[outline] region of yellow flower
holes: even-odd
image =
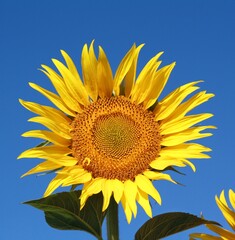
[[[162,172],[171,166],[184,167],[188,164],[195,172],[195,166],[186,158],[210,158],[204,153],[212,150],[204,146],[192,142],[192,140],[209,136],[213,134],[201,132],[214,126],[199,126],[195,124],[211,117],[209,113],[186,115],[191,110],[214,96],[202,91],[185,100],[190,94],[200,88],[196,86],[200,81],[191,82],[180,87],[159,101],[159,97],[176,63],[170,64],[159,69],[161,62],[158,60],[162,52],[153,57],[144,67],[137,77],[136,72],[138,56],[143,45],[138,46],[133,45],[120,63],[114,76],[105,53],[100,46],[98,59],[95,54],[92,41],[90,47],[84,45],[81,58],[82,78],[79,74],[72,60],[65,51],[61,51],[65,61],[66,65],[55,59],[52,60],[60,74],[43,64],[41,70],[50,79],[58,95],[30,82],[31,87],[49,99],[57,108],[53,108],[32,102],[19,100],[24,107],[38,115],[28,121],[43,124],[48,130],[34,130],[26,132],[21,136],[40,138],[48,141],[50,145],[32,148],[22,153],[18,158],[39,158],[44,160],[24,175],[55,170],[56,176],[49,184],[44,196],[48,196],[59,186],[83,185],[81,197],[82,208],[92,194],[103,193],[103,211],[107,209],[112,195],[117,203],[122,203],[128,222],[137,214],[137,202],[142,206],[149,217],[153,216],[148,196],[150,196],[161,205],[161,197],[151,181],[156,180],[166,180],[174,182],[168,174]]]
[[[212,240],[216,239],[227,240],[235,240],[235,196],[235,192],[230,189],[229,192],[229,200],[231,204],[233,209],[229,208],[229,207],[225,198],[224,191],[222,191],[219,198],[216,196],[215,198],[217,205],[221,211],[224,217],[233,230],[234,232],[231,232],[221,227],[215,225],[207,224],[206,226],[211,230],[220,236],[213,236],[208,234],[196,233],[190,235],[191,239],[195,239]]]

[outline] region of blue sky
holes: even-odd
[[[47,88],[51,88],[49,82],[38,69],[42,63],[52,66],[50,58],[61,58],[59,49],[65,49],[73,58],[80,69],[80,57],[82,46],[86,43],[90,43],[94,38],[96,46],[100,45],[104,48],[114,71],[121,59],[134,42],[146,44],[140,55],[139,68],[156,53],[163,50],[165,54],[161,57],[164,65],[176,61],[176,66],[164,91],[163,95],[177,87],[190,81],[202,79],[206,82],[201,84],[201,89],[214,93],[216,97],[196,110],[200,112],[212,112],[215,116],[205,123],[217,125],[218,129],[214,131],[214,136],[199,142],[213,148],[210,160],[194,160],[197,170],[195,174],[188,168],[182,169],[186,176],[174,175],[174,178],[185,186],[162,182],[157,182],[156,186],[161,194],[163,202],[161,207],[153,202],[153,211],[155,215],[170,211],[183,211],[198,215],[202,212],[207,219],[215,220],[228,227],[216,205],[214,199],[215,194],[219,194],[223,188],[227,192],[229,188],[235,189],[234,181],[235,117],[235,96],[234,92],[235,82],[235,33],[234,29],[235,17],[235,0],[190,0],[102,1],[77,1],[73,0],[67,1],[58,0],[54,1],[19,1],[5,0],[0,2],[0,31],[1,101],[1,116],[0,120],[2,128],[1,140],[2,154],[2,179],[0,204],[1,208],[0,229],[0,239],[7,240],[22,239],[27,240],[52,239],[67,240],[84,239],[93,240],[93,237],[85,233],[73,231],[60,231],[51,228],[45,223],[43,213],[31,207],[20,204],[25,201],[41,197],[51,176],[42,177],[30,176],[20,180],[20,176],[35,165],[37,161],[33,159],[15,160],[22,151],[35,145],[37,141],[20,137],[22,133],[35,127],[26,120],[33,116],[19,105],[18,98],[43,103],[48,103],[43,97],[36,93],[28,86],[28,82],[35,82]],[[121,208],[120,215],[121,240],[133,239],[135,231],[148,219],[140,208],[137,217],[129,226],[125,220]],[[188,239],[188,233],[195,231],[206,231],[205,227],[198,228],[167,238],[171,240]]]

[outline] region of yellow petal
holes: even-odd
[[[142,190],[144,192],[148,194],[155,199],[158,203],[159,204],[161,204],[161,199],[160,195],[153,185],[151,181],[146,177],[140,174],[138,175],[137,175],[135,179],[135,183],[137,184],[138,188]]]
[[[56,133],[44,130],[33,130],[26,132],[21,135],[24,137],[31,137],[43,139],[55,144],[55,145],[59,145],[65,147],[72,145],[71,144],[71,140],[67,139],[64,138],[56,134]]]
[[[162,173],[152,171],[148,170],[147,170],[143,172],[144,176],[145,176],[149,179],[154,180],[165,180],[170,181],[174,183],[176,183],[170,176],[170,175]]]
[[[87,172],[88,171],[84,171],[80,173],[79,174],[67,177],[64,181],[62,185],[63,186],[68,186],[82,184],[89,182],[92,178],[91,173]]]
[[[65,84],[67,88],[67,92],[71,95],[71,99],[75,99],[77,101],[81,104],[86,106],[87,105],[89,104],[89,100],[87,92],[82,82],[77,80],[74,76],[65,65],[64,65],[59,61],[55,59],[52,59],[53,62],[61,74],[64,80]]]
[[[157,71],[151,85],[150,91],[147,94],[144,105],[146,109],[147,109],[153,105],[159,97],[166,84],[173,69],[175,65],[175,62],[171,64],[164,67]]]
[[[143,191],[140,189],[138,189],[137,197],[136,198],[138,202],[144,210],[149,217],[151,218],[152,216],[152,211],[148,197],[148,194],[147,194]]]
[[[45,65],[40,65],[46,70],[40,69],[49,79],[50,79],[56,90],[67,106],[74,111],[79,112],[80,110],[78,102],[78,99],[76,98],[72,95],[71,94],[65,83],[63,78],[57,74],[54,70]]]
[[[206,91],[202,91],[195,95],[185,102],[179,106],[167,120],[168,121],[179,119],[183,117],[190,111],[199,105],[207,101],[211,98],[214,97],[214,94],[207,94]]]
[[[77,164],[77,160],[75,158],[68,156],[62,156],[55,159],[56,158],[47,158],[48,161],[53,162],[62,166],[73,166]]]
[[[195,166],[189,161],[185,159],[181,159],[165,157],[158,157],[158,158],[150,163],[150,166],[155,169],[158,170],[163,170],[170,166],[185,167],[187,165],[189,165],[195,173],[196,169]]]
[[[113,83],[114,85],[112,71],[105,53],[101,47],[99,47],[99,55],[97,69],[97,80],[99,96],[102,98],[107,97],[111,97],[113,89]]]
[[[71,139],[70,129],[71,128],[64,124],[65,123],[56,122],[51,119],[43,117],[34,117],[27,120],[30,122],[34,122],[39,123],[43,125],[52,131],[56,133],[62,137],[67,139]]]
[[[132,217],[132,212],[130,207],[127,201],[126,200],[125,193],[124,195],[123,193],[122,198],[121,200],[124,212],[125,213],[128,224],[130,224]]]
[[[106,180],[103,184],[102,190],[103,196],[103,204],[102,211],[104,211],[108,208],[110,201],[110,200],[112,193],[113,189],[113,185],[112,180],[106,179]]]
[[[198,239],[207,240],[225,240],[220,238],[222,237],[218,237],[207,234],[198,233],[194,233],[189,235],[190,237],[190,239],[188,240],[194,240]]]
[[[133,85],[134,87],[134,82],[136,78],[136,74],[137,64],[139,53],[141,49],[144,45],[145,44],[141,44],[141,45],[137,47],[135,53],[132,64],[124,79],[125,89],[125,96],[128,98],[130,95],[132,91]]]
[[[211,126],[201,126],[199,127],[193,127],[180,132],[166,135],[163,136],[161,143],[162,146],[172,146],[176,145],[189,141],[206,137],[213,135],[210,133],[202,133],[200,132],[206,129],[214,129],[217,127]]]
[[[206,225],[209,229],[220,235],[222,238],[223,239],[227,240],[231,240],[235,239],[235,234],[225,229],[215,225],[209,224],[207,225]]]
[[[124,183],[124,193],[126,201],[127,201],[130,208],[134,216],[135,217],[136,217],[137,211],[136,198],[137,192],[137,188],[136,184],[132,181],[130,180],[126,180]]]
[[[82,68],[83,78],[85,87],[89,95],[93,101],[96,101],[98,96],[97,77],[97,60],[95,56],[93,46],[93,41],[88,52],[88,48],[86,43],[84,46],[82,52],[81,62]]]
[[[55,94],[41,87],[36,84],[32,83],[29,83],[30,86],[34,89],[39,92],[46,97],[56,106],[62,111],[67,114],[74,117],[76,116],[76,114],[73,110],[69,108],[61,98]],[[81,108],[80,110],[77,112],[81,112]]]
[[[234,209],[235,209],[235,192],[234,191],[230,189],[229,192],[229,199],[231,204]]]
[[[165,158],[167,159],[160,157],[158,157],[158,158],[150,163],[150,166],[155,169],[158,170],[163,170],[170,166],[185,167],[185,165],[181,160],[175,159]]]
[[[122,197],[124,189],[124,184],[120,181],[117,179],[112,179],[112,183],[113,187],[114,198],[117,204],[119,203]]]
[[[94,68],[97,66],[97,60],[94,49],[94,40],[93,40],[90,45],[89,49],[89,53],[91,64]]]
[[[196,82],[191,82],[181,86],[173,91],[161,100],[156,106],[153,112],[155,113],[156,117],[157,120],[161,120],[169,116],[181,102],[182,101],[183,101],[186,96],[199,88],[200,87],[194,87],[194,85],[202,81],[194,81]],[[171,106],[174,105],[174,107]]]
[[[222,191],[220,195],[220,197],[219,199],[216,195],[216,202],[221,211],[224,216],[226,220],[232,228],[233,229],[235,230],[235,212],[233,211],[229,208],[224,195],[224,191]]]
[[[65,177],[63,174],[58,174],[49,184],[44,194],[44,197],[47,197],[48,196],[61,185],[62,185],[63,182]]]
[[[157,68],[159,67],[161,62],[157,60],[159,59],[159,57],[164,53],[162,52],[160,52],[151,59],[148,62],[144,67],[140,73],[138,77],[131,93],[131,99],[132,101],[137,103],[138,104],[142,102],[146,99],[146,97],[152,86],[151,85],[155,76]]]
[[[81,209],[84,207],[85,203],[88,198],[89,197],[102,191],[102,187],[106,179],[100,178],[96,178],[84,185],[80,199]]]
[[[227,209],[228,207],[228,205],[225,197],[224,190],[223,190],[220,195],[219,200],[217,196],[216,198],[216,202],[220,203],[226,207]]]
[[[201,113],[203,114],[198,114],[194,115],[186,116],[180,119],[167,122],[162,121],[160,125],[161,129],[161,133],[162,135],[171,134],[183,131],[198,123],[207,119],[213,116],[213,114],[205,113]]]
[[[43,159],[52,158],[60,158],[69,154],[71,154],[71,149],[64,147],[57,146],[51,145],[53,146],[48,146],[32,148],[25,151],[18,156],[18,159],[23,158],[39,158]]]
[[[168,99],[167,97],[167,101],[163,101],[159,102],[157,106],[154,111],[155,111],[156,116],[156,120],[161,120],[166,118],[170,115],[175,112],[179,104],[190,94],[198,89],[198,87],[192,86],[180,91],[180,90],[177,92],[173,92],[173,96],[172,94]]]
[[[80,76],[74,63],[70,56],[65,52],[66,51],[61,50],[61,53],[64,58],[69,70],[74,76],[77,80],[77,81],[82,82]]]
[[[132,64],[134,56],[135,56],[136,48],[135,43],[132,47],[124,57],[118,67],[116,71],[116,73],[114,77],[114,91],[116,96],[118,96],[120,92],[120,86],[122,82],[123,81],[125,76],[129,70]]]
[[[83,191],[85,195],[85,193],[88,194],[90,196],[94,194],[96,194],[102,191],[102,187],[104,183],[106,180],[107,179],[99,178],[95,178],[97,179],[93,179],[91,183],[85,187],[84,187]]]
[[[74,177],[80,175],[78,176],[85,174],[83,173],[87,173],[87,169],[86,171],[81,165],[77,165],[75,166],[69,167],[65,167],[61,170],[59,172],[66,175]]]
[[[190,143],[186,144],[182,144],[175,146],[165,147],[161,150],[160,155],[161,156],[165,158],[169,157],[170,158],[178,158],[182,159],[187,158],[211,158],[207,155],[202,153],[203,152],[207,152],[211,151],[211,149],[199,144],[193,143]]]
[[[33,174],[38,173],[45,172],[57,169],[63,167],[60,165],[52,162],[46,161],[44,162],[43,162],[39,164],[35,167],[30,170],[21,176],[22,177]]]
[[[42,116],[53,119],[59,122],[63,122],[63,124],[67,125],[68,127],[71,122],[71,119],[67,117],[64,113],[54,108],[36,103],[22,100],[23,99],[19,99],[20,104],[30,111]]]

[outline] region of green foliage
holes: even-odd
[[[87,201],[83,209],[80,211],[80,202],[79,198],[81,194],[80,190],[76,191],[64,192],[52,195],[48,197],[26,202],[25,203],[43,211],[44,211],[46,221],[51,227],[62,230],[82,230],[94,235],[97,239],[102,240],[102,224],[106,214],[106,212],[102,212],[103,198],[102,193],[91,196]],[[198,226],[204,224],[219,224],[213,221],[206,220],[188,213],[178,212],[170,212],[156,216],[145,222],[135,234],[135,240],[158,240],[169,236]]]
[[[135,240],[157,240],[174,234],[183,231],[196,227],[203,224],[215,224],[219,225],[219,224],[213,221],[209,221],[190,214],[189,213],[177,212],[171,212],[159,215],[158,215],[149,220],[144,223],[136,233],[135,236]]]
[[[98,194],[94,195],[88,199],[83,209],[80,211],[80,201],[79,199],[81,192],[79,189],[78,191],[64,192],[52,195],[48,197],[30,201],[24,203],[44,211],[45,215],[46,221],[51,227],[56,228],[62,230],[82,230],[92,234],[98,239],[102,239],[102,223],[105,216],[105,212],[102,213],[102,207],[103,201],[102,194]]]

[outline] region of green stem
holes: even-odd
[[[119,240],[119,230],[118,213],[118,205],[114,199],[115,198],[111,197],[109,206],[107,212],[106,218],[107,226],[107,234],[108,240]]]

